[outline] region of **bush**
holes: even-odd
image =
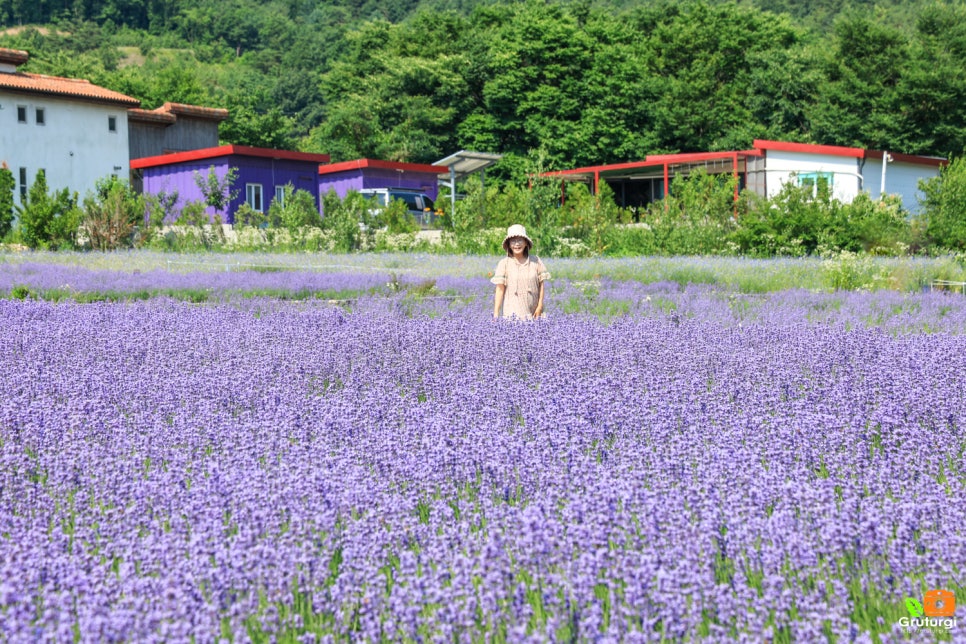
[[[745,209],[740,203],[736,205],[734,197],[735,179],[732,175],[718,174],[709,174],[703,169],[698,169],[687,177],[678,176],[673,180],[670,193],[662,200],[650,203],[646,211],[645,220],[652,232],[656,249],[663,254],[707,255],[734,252],[728,244],[737,227],[736,214]]]
[[[418,223],[409,211],[407,205],[404,201],[397,199],[391,199],[389,204],[385,208],[380,211],[375,223],[380,227],[385,227],[389,233],[396,235],[410,233],[415,233],[420,228]]]
[[[962,157],[952,158],[948,165],[942,168],[939,176],[919,182],[919,187],[924,195],[921,203],[923,208],[921,215],[926,241],[933,249],[966,250],[966,182],[966,160]]]
[[[0,168],[0,239],[5,238],[11,229],[14,216],[14,193],[16,186],[16,181],[13,174],[4,162]]]
[[[370,202],[357,192],[349,191],[344,199],[340,199],[334,190],[330,190],[323,198],[323,209],[324,215],[322,219],[323,229],[332,235],[333,250],[337,252],[350,252],[359,250],[368,246],[367,241],[375,234],[372,229],[373,219],[369,212]]]
[[[16,207],[19,217],[19,229],[22,242],[30,248],[57,249],[67,249],[75,247],[77,231],[81,220],[81,213],[76,204],[76,197],[71,196],[67,188],[49,194],[44,171],[39,170],[34,182],[29,188],[27,198],[21,206]]]
[[[310,193],[304,190],[294,190],[293,185],[289,184],[283,188],[283,198],[281,203],[277,200],[273,200],[268,212],[268,225],[280,225],[288,230],[293,240],[300,239],[305,228],[321,228],[322,224],[321,217],[314,198]]]
[[[85,198],[83,210],[82,227],[90,246],[96,250],[109,250],[140,245],[144,242],[143,230],[145,222],[146,208],[144,196],[133,194],[128,186],[115,177],[97,181],[95,193]]]
[[[842,211],[845,221],[837,246],[840,250],[863,251],[879,254],[895,254],[904,252],[909,246],[912,233],[911,225],[903,208],[901,198],[890,194],[879,200],[873,200],[867,192],[862,192],[849,204],[843,206]]]

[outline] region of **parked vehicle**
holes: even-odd
[[[374,201],[376,209],[386,207],[394,198],[405,202],[410,213],[421,226],[430,227],[436,224],[440,214],[435,208],[433,199],[423,192],[398,188],[367,188],[360,191],[363,196]]]

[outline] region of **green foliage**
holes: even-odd
[[[209,223],[210,220],[206,211],[206,207],[204,203],[197,201],[188,201],[182,207],[181,212],[176,222],[178,225],[185,226],[200,227]]]
[[[176,190],[171,192],[163,191],[153,194],[144,195],[145,203],[145,207],[148,213],[147,218],[147,224],[150,231],[157,232],[161,230],[166,223],[171,223],[177,219],[177,205],[179,198],[179,194]]]
[[[934,247],[961,251],[966,249],[966,176],[966,159],[961,156],[952,159],[948,165],[942,168],[939,176],[920,182],[919,186],[924,196],[922,204],[923,209],[922,216],[925,223],[925,232],[928,243]]]
[[[903,210],[901,198],[894,195],[887,195],[879,200],[873,200],[867,192],[861,192],[850,203],[842,206],[845,221],[836,244],[838,248],[855,252],[862,251],[878,254],[894,254],[904,252],[911,244],[912,229],[908,214]]]
[[[741,253],[765,256],[773,255],[800,256],[813,254],[821,247],[835,247],[835,229],[840,223],[840,204],[831,198],[829,191],[821,190],[817,193],[811,185],[798,186],[789,181],[772,200],[752,200],[753,206],[742,216],[740,228],[733,236]]]
[[[22,242],[29,247],[35,249],[51,249],[74,248],[81,214],[76,204],[76,197],[72,196],[67,188],[49,193],[44,170],[39,170],[34,181],[29,188],[26,200],[20,206],[15,206],[19,219],[19,231]]]
[[[409,211],[406,203],[399,199],[391,199],[389,204],[378,213],[377,223],[385,227],[390,234],[400,234],[416,232],[420,228],[418,223]]]
[[[207,174],[203,175],[199,172],[194,172],[194,179],[195,183],[201,191],[205,201],[205,205],[214,209],[216,217],[225,214],[231,202],[237,198],[239,190],[233,188],[234,183],[237,179],[238,169],[230,166],[223,175],[219,176],[214,164],[209,169]]]
[[[10,232],[14,216],[14,192],[16,187],[16,183],[14,175],[4,163],[0,169],[0,239],[3,239]]]
[[[672,182],[670,194],[664,199],[648,205],[645,221],[654,235],[654,244],[663,254],[720,254],[728,249],[726,243],[737,227],[739,208],[744,211],[744,206],[735,202],[736,179],[731,174],[709,174],[705,169],[699,169],[686,176],[676,176]]]
[[[884,267],[874,262],[870,256],[846,251],[829,254],[824,260],[822,267],[822,273],[828,287],[833,290],[875,290],[888,286],[888,275]]]
[[[145,217],[147,210],[145,198],[132,192],[127,184],[114,177],[98,181],[95,192],[84,199],[81,227],[84,235],[93,249],[103,251],[143,244],[146,240],[145,229]]]
[[[896,127],[896,115],[903,110],[896,93],[904,68],[909,62],[908,40],[902,32],[886,24],[879,23],[864,14],[853,13],[836,22],[831,46],[827,48],[822,67],[824,80],[809,115],[813,137],[818,141],[843,145],[887,149],[894,140],[893,133]]]
[[[334,251],[346,253],[362,249],[373,234],[370,227],[371,222],[370,205],[367,199],[355,191],[350,191],[344,199],[339,199],[334,190],[330,190],[323,198],[323,228],[332,234]]]
[[[318,208],[312,195],[304,190],[294,190],[293,185],[289,184],[283,188],[283,198],[281,204],[274,198],[268,210],[268,222],[274,225],[280,225],[289,231],[293,238],[298,237],[305,228],[320,228],[322,224]]]
[[[247,227],[254,228],[265,228],[269,226],[269,219],[272,209],[275,205],[274,201],[268,212],[262,212],[254,210],[247,202],[241,204],[236,210],[234,217],[234,224],[236,228],[242,229]],[[274,220],[274,225],[278,225],[280,219]],[[277,207],[274,213],[278,214],[279,209]]]
[[[293,126],[292,120],[284,115],[278,108],[270,108],[263,112],[257,112],[250,106],[241,103],[232,105],[229,109],[229,119],[221,125],[219,131],[220,139],[227,143],[274,149],[291,149],[295,147],[295,142],[289,134]]]
[[[755,137],[868,147],[924,154],[960,154],[966,141],[966,11],[960,3],[933,3],[925,0],[879,3],[876,12],[856,12],[854,3],[763,0],[736,3],[723,0],[489,3],[481,0],[330,3],[180,0],[170,2],[105,0],[27,2],[0,0],[0,24],[47,24],[49,34],[29,28],[0,35],[0,45],[30,50],[29,71],[84,78],[139,98],[147,109],[168,101],[228,108],[230,118],[220,126],[224,142],[329,153],[335,161],[362,157],[430,162],[461,148],[506,153],[507,157],[489,175],[502,181],[521,181],[519,161],[542,149],[546,167],[554,169],[636,160],[655,152],[746,148]]]

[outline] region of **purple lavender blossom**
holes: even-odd
[[[0,632],[7,641],[161,641],[314,634],[320,639],[545,640],[756,640],[782,632],[793,640],[890,634],[905,597],[952,586],[966,568],[963,374],[966,370],[963,299],[945,295],[782,292],[751,298],[704,287],[600,281],[595,293],[579,282],[557,281],[548,319],[525,325],[494,323],[485,314],[488,288],[483,277],[460,283],[465,301],[382,294],[359,298],[349,310],[314,301],[286,302],[265,298],[196,306],[164,299],[118,304],[0,300]],[[92,279],[91,288],[159,288],[171,275],[112,276],[37,269],[33,285]],[[380,278],[286,273],[238,274],[293,288],[326,278],[333,289]],[[234,288],[234,274],[212,274],[211,288]],[[188,273],[173,288],[195,288],[209,277]],[[607,301],[628,303],[624,309],[593,309]]]

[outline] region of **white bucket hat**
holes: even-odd
[[[525,239],[528,245],[528,251],[533,248],[533,241],[529,238],[523,225],[516,224],[511,226],[507,229],[507,233],[503,241],[502,245],[505,251],[510,252],[509,247],[509,241],[511,238],[518,237]]]

